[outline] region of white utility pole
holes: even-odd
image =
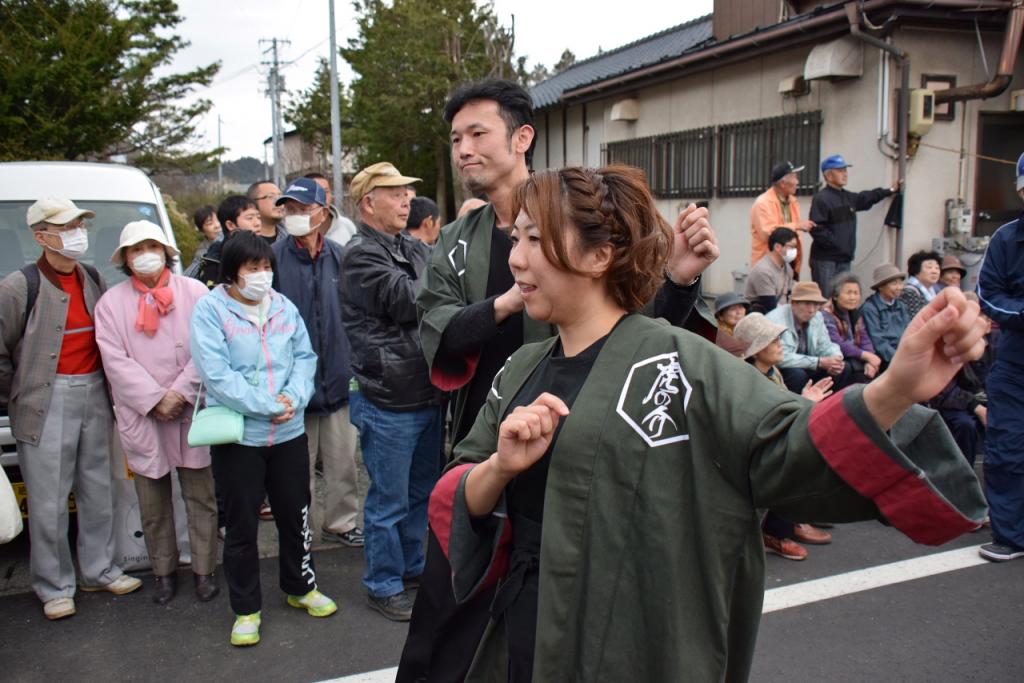
[[[338,51],[336,41],[335,14],[335,0],[330,0],[329,4],[330,70],[330,97],[332,144],[332,169],[335,207],[340,213],[344,195],[342,160],[341,159],[341,133],[337,59]]]
[[[272,118],[273,178],[274,182],[280,187],[285,187],[285,172],[283,166],[282,152],[283,142],[283,127],[280,97],[283,90],[283,82],[280,72],[279,45],[289,45],[291,41],[275,38],[268,40],[261,39],[260,44],[269,43],[270,47],[264,50],[264,54],[271,53],[271,60],[262,63],[270,68],[268,75],[268,94],[271,100]]]
[[[221,152],[218,157],[218,187],[220,191],[223,191],[223,152]],[[221,133],[221,128],[222,120],[220,115],[218,113],[217,120],[217,147],[221,148],[222,144]]]

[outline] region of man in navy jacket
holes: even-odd
[[[990,241],[979,276],[978,293],[984,312],[999,324],[1001,332],[996,361],[989,375],[986,388],[989,404],[984,462],[985,493],[989,503],[993,542],[982,546],[979,551],[982,557],[994,561],[1004,561],[1024,557],[1024,420],[1024,214],[1016,219],[1000,227]],[[1024,200],[1024,153],[1016,164],[1016,190]]]
[[[349,416],[349,383],[351,379],[350,347],[343,324],[340,290],[342,247],[331,240],[324,239],[318,227],[329,216],[325,190],[313,179],[301,178],[294,181],[276,202],[285,206],[284,226],[289,236],[273,245],[277,266],[274,288],[293,302],[302,316],[318,359],[314,395],[306,409],[305,423],[309,446],[311,501],[315,509],[315,462],[320,456],[325,489],[321,533],[323,539],[351,546],[364,546],[363,531],[356,526],[359,507],[355,453],[357,435]]]

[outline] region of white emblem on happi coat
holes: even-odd
[[[459,239],[457,244],[448,253],[448,258],[457,276],[461,277],[465,273],[467,260],[467,250],[468,246],[465,240]]]
[[[678,420],[686,411],[692,389],[683,372],[676,351],[651,357],[634,364],[628,374],[617,404],[617,413],[652,447],[688,440],[690,436],[683,431],[684,427]]]

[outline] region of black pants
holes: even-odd
[[[260,505],[267,496],[273,509],[279,537],[279,586],[286,594],[301,596],[316,588],[314,568],[310,550],[312,539],[308,526],[309,504],[309,470],[307,438],[305,434],[286,442],[264,447],[256,447],[234,444],[211,447],[214,475],[223,495],[226,530],[223,563],[232,609],[237,615],[250,614],[261,610],[261,595],[257,541]]]
[[[780,368],[783,380],[787,388],[794,393],[800,394],[809,380],[816,382],[831,375],[824,369],[813,370],[801,368]],[[832,389],[835,393],[851,384],[853,371],[850,363],[845,363],[843,371],[838,375],[832,377],[834,381]]]
[[[787,519],[780,516],[770,510],[766,514],[762,524],[762,532],[780,539],[794,539],[795,524]]]
[[[398,669],[396,683],[454,683],[464,680],[490,618],[489,608],[495,593],[494,587],[483,591],[462,605],[456,605],[452,590],[451,567],[434,533],[429,530],[425,568],[420,581],[408,634]]]

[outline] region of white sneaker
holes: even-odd
[[[126,574],[123,574],[115,580],[103,586],[80,586],[83,591],[90,592],[107,591],[116,595],[125,595],[139,589],[142,585],[142,581],[138,578],[132,577]]]
[[[50,620],[55,620],[72,616],[76,613],[75,604],[73,598],[63,597],[50,600],[44,603],[43,608],[45,617]]]

